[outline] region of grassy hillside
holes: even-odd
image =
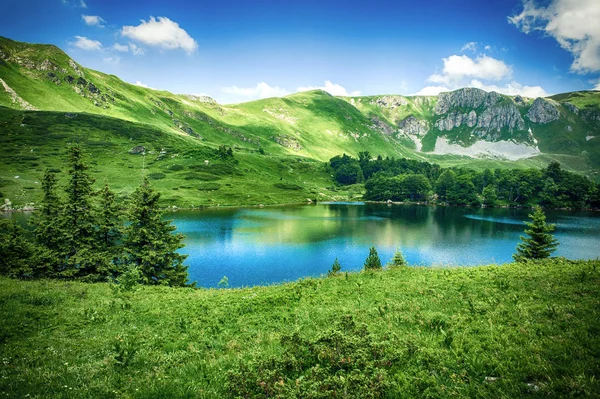
[[[287,392],[288,397],[307,397],[307,392],[351,386],[357,378],[370,378],[369,384],[358,388],[395,397],[599,397],[600,345],[597,338],[600,330],[600,262],[557,259],[537,263],[450,269],[403,268],[381,272],[341,274],[332,278],[308,279],[276,286],[225,290],[202,290],[141,287],[135,292],[118,292],[108,285],[50,281],[15,281],[0,277],[0,350],[3,362],[0,368],[0,395],[8,397],[58,398],[115,397],[147,398],[152,397],[232,397],[246,393],[250,398]],[[300,367],[285,369],[284,364]],[[305,342],[296,348],[294,342]]]
[[[59,168],[64,147],[69,142],[80,142],[93,158],[93,172],[99,183],[108,182],[124,196],[139,183],[143,165],[158,189],[163,192],[164,205],[190,206],[272,204],[304,201],[308,198],[324,200],[347,198],[346,193],[333,192],[331,179],[322,164],[333,156],[345,153],[355,156],[362,151],[394,157],[404,157],[437,163],[443,166],[467,166],[476,169],[542,167],[554,159],[567,168],[599,180],[600,138],[594,138],[599,125],[595,118],[600,96],[597,92],[568,93],[552,99],[561,104],[573,104],[578,110],[561,106],[561,118],[540,129],[534,129],[542,155],[513,162],[495,158],[476,159],[459,155],[439,155],[416,151],[415,141],[399,131],[402,121],[411,116],[434,124],[437,97],[374,96],[338,99],[320,90],[232,105],[222,105],[209,98],[174,94],[128,84],[117,77],[88,69],[78,64],[55,46],[23,43],[0,37],[0,193],[17,205],[38,201],[41,192],[36,189],[45,167]],[[218,159],[215,150],[220,145],[233,146],[238,164],[229,164]],[[422,138],[423,148],[434,145],[439,133],[434,131]],[[134,146],[144,146],[150,151],[145,158],[127,153]]]

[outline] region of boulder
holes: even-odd
[[[143,154],[146,152],[146,148],[143,146],[136,146],[132,148],[128,151],[128,153],[134,155],[139,154]]]

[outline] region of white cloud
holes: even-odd
[[[84,0],[80,0],[80,7],[83,8],[87,8],[87,5],[85,1]]]
[[[165,17],[158,17],[158,20],[152,17],[147,21],[142,20],[139,26],[124,26],[121,30],[122,35],[136,41],[149,45],[158,47],[169,50],[182,49],[188,53],[194,52],[199,47],[197,43],[184,29],[180,28],[179,24]]]
[[[158,90],[145,84],[140,81],[136,81],[134,84],[134,85],[145,88],[151,89],[154,90]]]
[[[433,74],[426,80],[435,84],[424,87],[413,95],[437,95],[442,92],[452,91],[464,87],[473,87],[488,91],[495,91],[499,93],[513,96],[520,95],[527,97],[544,97],[549,94],[540,86],[527,86],[513,80],[509,81],[512,75],[512,68],[500,60],[484,55],[473,59],[465,55],[453,55],[443,59],[444,66],[442,74]]]
[[[79,36],[75,36],[76,40],[73,44],[77,47],[84,50],[93,51],[98,51],[102,50],[102,46],[101,42],[94,40],[88,39],[87,37]]]
[[[122,52],[128,52],[129,48],[127,45],[122,45],[118,43],[115,43],[112,48],[117,51]]]
[[[145,51],[141,48],[133,43],[129,42],[129,47],[134,55],[144,55],[145,53]]]
[[[508,18],[509,22],[513,24],[526,33],[537,30],[542,31],[555,38],[562,48],[572,53],[574,60],[571,66],[571,70],[580,74],[600,71],[600,22],[600,0],[552,0],[547,7],[539,6],[532,0],[523,0],[523,11],[519,14]]]
[[[443,59],[444,66],[441,74],[434,74],[429,77],[428,81],[434,83],[441,83],[446,85],[450,85],[460,81],[464,78],[468,78],[492,80],[499,80],[510,77],[512,73],[512,69],[502,61],[485,55],[473,59],[465,55],[453,55]]]
[[[596,85],[594,86],[593,90],[597,90],[600,91],[600,79],[599,79],[595,81]]]
[[[345,97],[354,96],[359,96],[361,92],[357,91],[348,92],[346,88],[338,84],[334,83],[330,81],[325,81],[324,86],[316,86],[298,87],[297,90],[298,92],[314,90],[321,90],[325,91],[334,96],[341,96]]]
[[[489,45],[485,45],[484,48],[485,51],[489,51],[493,48]]]
[[[237,86],[233,86],[227,87],[220,89],[225,93],[234,94],[243,97],[251,99],[259,99],[273,97],[280,97],[289,94],[287,90],[277,87],[272,87],[264,82],[259,82],[255,87],[245,88],[241,88]]]
[[[104,62],[114,64],[119,64],[120,62],[120,57],[118,56],[110,56],[112,57],[107,57],[103,59]]]
[[[433,96],[437,95],[442,92],[447,92],[452,90],[444,86],[426,86],[417,92],[412,95],[429,96]]]
[[[95,26],[104,27],[103,23],[105,22],[102,18],[98,16],[86,15],[82,15],[82,18],[85,23],[89,26]]]
[[[475,52],[477,49],[477,42],[468,42],[462,47],[460,51],[462,52],[467,51],[471,51]]]

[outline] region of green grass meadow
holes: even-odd
[[[555,259],[533,263],[465,268],[398,268],[379,272],[343,273],[330,277],[304,279],[281,285],[236,289],[181,289],[144,286],[132,292],[120,292],[109,285],[53,281],[17,281],[0,277],[0,397],[57,398],[140,398],[321,397],[318,384],[303,392],[306,381],[312,381],[310,372],[298,377],[292,369],[284,372],[274,366],[302,358],[319,365],[310,370],[323,372],[323,359],[336,359],[327,376],[342,385],[351,380],[352,357],[382,348],[387,361],[378,365],[377,386],[383,387],[373,397],[413,398],[476,397],[487,398],[600,397],[600,261],[572,261]],[[309,346],[301,356],[285,350],[286,336],[309,342],[324,333],[339,337],[334,342],[353,342],[352,350],[336,358],[327,351],[328,346]],[[334,326],[351,318],[364,332],[355,340]],[[335,397],[356,397],[351,391],[336,391]],[[356,364],[361,373],[368,374],[370,370]],[[320,348],[318,353],[308,353],[312,348]]]

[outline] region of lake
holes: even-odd
[[[183,253],[190,254],[186,262],[189,266],[190,280],[203,287],[216,287],[223,276],[227,276],[230,287],[261,285],[289,281],[308,276],[317,276],[327,273],[337,256],[343,271],[356,271],[361,269],[371,246],[375,246],[384,265],[392,258],[396,248],[400,248],[409,264],[427,266],[464,266],[510,262],[525,227],[523,222],[531,211],[519,209],[436,207],[354,203],[320,203],[316,205],[300,205],[260,208],[235,208],[172,212],[167,215],[186,237]],[[600,214],[591,212],[547,211],[548,221],[557,224],[555,236],[561,243],[554,255],[575,259],[594,259],[600,256]]]
[[[396,248],[400,248],[410,265],[431,266],[468,266],[510,262],[525,227],[524,222],[531,210],[515,209],[440,207],[355,203],[319,203],[315,205],[296,205],[260,208],[233,208],[198,210],[180,210],[166,213],[165,217],[173,220],[179,232],[185,234],[185,247],[180,252],[190,255],[185,262],[189,267],[190,280],[202,287],[216,287],[223,276],[227,276],[229,287],[262,285],[296,280],[303,277],[325,275],[337,257],[342,266],[342,271],[356,271],[362,268],[371,246],[375,246],[384,265],[392,258]],[[547,221],[557,225],[555,236],[561,243],[554,255],[575,259],[595,259],[600,257],[600,212],[547,211]],[[27,213],[16,212],[3,215],[15,219],[24,225],[29,217]]]

